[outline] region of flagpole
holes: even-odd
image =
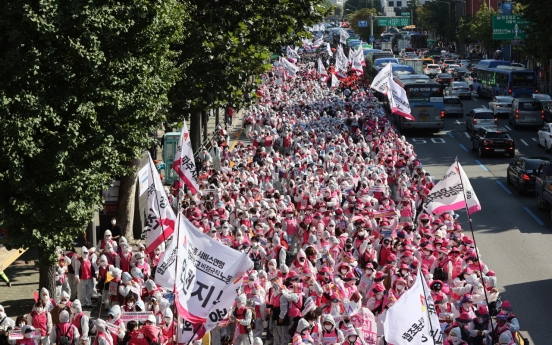
[[[151,162],[152,163],[153,161],[150,153],[150,159],[148,163],[150,166],[150,170],[152,177],[153,177],[155,173],[159,173],[156,171],[154,172]],[[158,209],[159,215],[161,215],[161,209],[159,201],[157,195],[157,191],[156,189],[155,195],[155,199]],[[159,220],[159,224],[160,222],[163,238],[164,242],[166,242],[165,233],[165,228],[163,222],[160,221],[160,218]],[[154,185],[155,183],[155,177],[154,179]],[[170,205],[167,206],[170,207]]]
[[[176,319],[177,325],[177,330],[179,330],[179,321],[178,308],[176,307],[177,297],[176,285],[179,259],[178,254],[179,254],[179,250],[176,251],[175,267],[175,271],[173,289],[173,299],[174,297],[173,306],[173,315]],[[175,248],[179,249],[180,243],[180,219],[181,215],[179,211],[176,221],[177,221],[176,230],[177,234],[176,235],[176,244]],[[176,340],[178,344],[178,335],[176,335],[177,339]]]
[[[492,338],[494,343],[495,339],[496,329],[495,324],[494,324],[490,314],[489,303],[485,282],[483,278],[483,271],[476,242],[472,221],[469,210],[465,191],[463,183],[462,175],[460,172],[460,168],[457,156],[455,159],[460,177],[460,181],[464,199],[465,203],[465,208],[466,210],[472,236],[474,242],[476,257],[477,257],[480,275],[480,279],[482,283],[485,297],[485,300],[487,304],[487,308],[489,311],[489,317],[493,331]]]
[[[426,302],[426,312],[427,312],[429,327],[430,325],[431,339],[433,340],[433,344],[436,345],[435,340],[432,322],[431,321],[431,315],[428,307],[427,306],[428,305],[427,300],[428,300],[427,297],[425,286],[424,282],[422,282],[422,289],[424,294],[424,298]],[[421,271],[421,270],[420,266],[418,269],[418,273],[417,273],[420,277],[420,279],[425,279]]]

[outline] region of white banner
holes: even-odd
[[[285,58],[280,58],[280,66],[282,66],[288,75],[294,77],[299,69],[298,67],[293,64]]]
[[[321,81],[325,82],[327,81],[329,77],[327,72],[321,60],[321,58],[319,58],[318,61],[318,70],[320,78]]]
[[[374,315],[368,308],[362,307],[354,314],[350,316],[351,321],[357,330],[360,332],[359,335],[363,340],[363,344],[368,345],[375,345],[377,342],[377,327]]]
[[[341,29],[340,32],[340,43],[345,44],[348,37],[349,39],[350,35],[343,29]]]
[[[215,241],[194,227],[183,215],[179,220],[178,239],[178,251],[175,302],[180,316],[194,325],[203,325],[203,331],[208,332],[223,320],[233,304],[245,274],[253,265],[251,259],[245,254],[223,245]]]
[[[179,177],[180,181],[187,185],[187,186],[192,192],[195,195],[199,189],[197,172],[194,159],[193,150],[187,125],[184,119],[182,129],[179,141],[175,155],[173,164],[173,168]]]
[[[151,253],[164,241],[170,237],[174,231],[175,221],[176,217],[171,207],[167,196],[162,184],[159,174],[156,169],[150,156],[149,155],[148,182],[149,184],[147,192],[148,202],[148,210],[146,236],[146,253]]]
[[[326,50],[329,56],[331,57],[333,54],[331,50],[330,44],[328,43],[326,43]]]
[[[373,80],[370,86],[372,89],[383,94],[387,94],[387,93],[389,86],[389,79],[392,78],[392,69],[391,64],[388,64],[380,70]]]
[[[434,303],[431,297],[430,291],[420,271],[417,275],[414,285],[408,290],[404,294],[393,306],[389,308],[384,323],[384,330],[385,340],[389,343],[395,345],[430,344],[442,344],[442,336],[438,316],[436,312]]]
[[[168,289],[173,292],[174,288],[176,270],[176,261],[178,253],[178,248],[176,247],[177,241],[174,234],[172,239],[166,248],[164,252],[162,252],[161,257],[156,269],[155,278],[155,283],[158,285]]]
[[[293,62],[297,62],[300,58],[299,54],[293,49],[292,49],[288,46],[287,45],[286,52],[287,57],[293,60]]]
[[[331,74],[331,88],[338,88],[340,84],[339,80],[338,79],[335,75],[336,74]]]
[[[394,81],[392,75],[389,79],[389,91],[387,95],[389,101],[389,105],[391,109],[391,113],[400,115],[410,120],[414,121],[415,119],[411,114],[411,110],[407,96],[406,91],[398,84]]]
[[[481,206],[468,178],[460,164],[455,161],[447,171],[446,175],[432,188],[424,203],[424,209],[429,213],[439,214],[446,211],[465,208],[467,202],[467,207],[469,214],[476,212],[481,210]]]

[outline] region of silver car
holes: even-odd
[[[514,98],[509,96],[495,96],[488,104],[488,108],[493,111],[494,115],[497,116],[501,114],[506,115],[506,116],[509,114],[512,103]]]
[[[542,105],[542,106],[544,109],[547,105],[552,103],[552,98],[551,96],[547,94],[536,93],[531,95],[531,97],[540,101]]]
[[[495,126],[498,124],[498,120],[490,110],[486,108],[476,108],[471,111],[467,116],[466,125],[466,130],[473,133],[477,131],[481,128],[491,126]]]
[[[445,94],[449,95],[450,96],[457,96],[460,98],[464,98],[471,99],[471,91],[469,85],[465,82],[452,82],[445,90]]]
[[[512,124],[512,128],[515,129],[520,126],[535,126],[540,127],[544,125],[544,111],[541,102],[535,99],[529,98],[523,98],[517,99],[517,98],[513,100],[512,106],[509,113],[509,123]]]

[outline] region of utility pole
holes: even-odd
[[[373,25],[374,17],[373,13],[370,13],[370,19],[369,17],[370,25],[370,37],[373,37],[374,33],[373,32]]]

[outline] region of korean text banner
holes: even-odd
[[[187,125],[185,120],[184,120],[182,129],[173,164],[173,168],[178,175],[181,182],[185,183],[192,193],[192,194],[196,194],[199,189],[198,184],[198,177],[193,154],[193,150]]]
[[[244,274],[254,265],[250,258],[245,254],[217,242],[194,227],[183,215],[179,220],[178,239],[178,254],[175,299],[178,310],[180,316],[193,324],[204,324],[206,332],[215,327],[226,315],[237,296]]]
[[[391,77],[392,79],[392,67],[390,63],[384,67],[380,70],[373,80],[370,86],[372,89],[383,94],[387,94],[389,86],[389,81]]]
[[[388,343],[396,345],[431,344],[442,344],[442,335],[440,331],[440,326],[434,303],[429,290],[421,272],[418,272],[414,285],[408,290],[404,294],[393,306],[389,308],[384,323],[384,329],[385,339]]]
[[[481,210],[481,206],[468,178],[460,164],[455,161],[447,171],[446,175],[432,188],[424,203],[424,209],[429,213],[438,214],[447,211],[461,209],[467,207],[469,215]]]
[[[150,155],[149,157],[148,180],[148,210],[146,236],[146,253],[152,253],[160,244],[171,236],[174,230],[176,217],[171,207],[167,196],[162,184],[159,174],[156,169]]]

